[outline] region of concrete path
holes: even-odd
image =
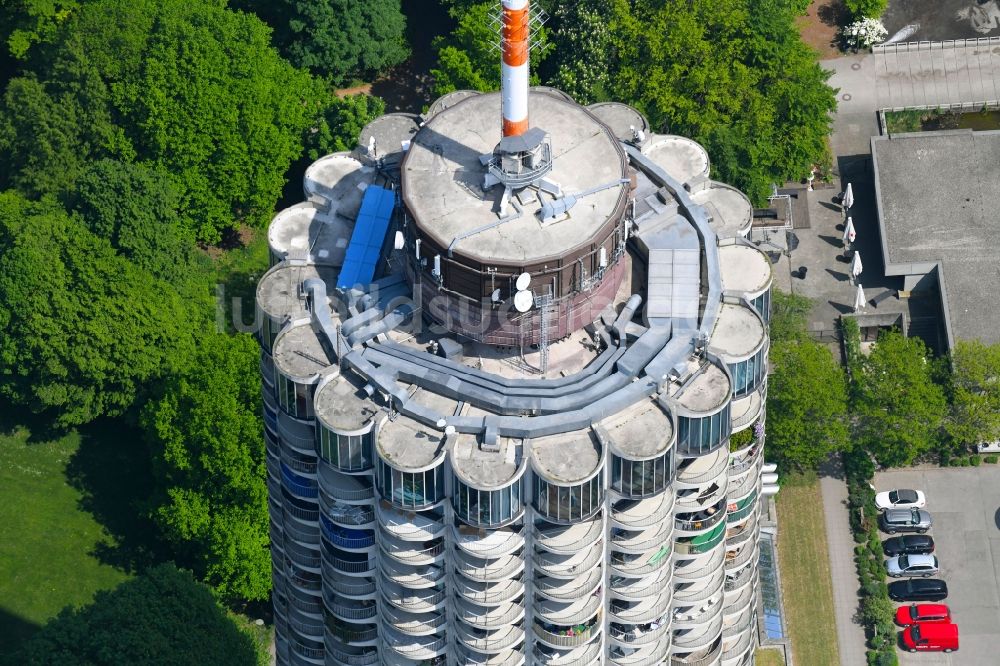
[[[972,42],[935,42],[903,44],[877,48],[873,56],[879,108],[918,107],[932,107],[963,103],[995,102],[1000,99],[1000,37]]]
[[[864,631],[861,625],[855,622],[854,617],[858,609],[858,592],[859,584],[853,560],[854,541],[850,529],[847,510],[847,490],[840,458],[836,457],[820,470],[820,483],[826,526],[839,650],[842,666],[866,666],[866,647]]]

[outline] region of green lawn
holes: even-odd
[[[785,617],[793,652],[794,663],[815,666],[836,666],[840,664],[834,615],[831,578],[824,517],[819,482],[814,476],[787,479],[777,497],[778,525],[778,552],[780,579]],[[816,621],[824,617],[827,621]]]
[[[785,666],[785,662],[782,653],[780,649],[766,649],[762,648],[755,651],[755,666]]]
[[[129,430],[117,424],[109,424],[37,442],[26,429],[18,428],[0,436],[0,610],[0,662],[39,626],[67,605],[81,605],[90,601],[97,590],[112,588],[127,578],[149,551],[144,544],[135,545],[121,535],[123,530],[134,529],[138,523],[135,498],[148,481],[148,469],[138,462],[134,451],[142,449]]]

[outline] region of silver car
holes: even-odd
[[[887,533],[892,534],[899,532],[912,532],[923,533],[932,527],[932,520],[930,514],[922,509],[913,508],[911,509],[888,509],[881,514],[882,529]]]
[[[913,554],[909,555],[902,555],[888,559],[886,565],[888,575],[895,578],[907,576],[931,577],[939,572],[939,565],[936,556],[921,554]]]

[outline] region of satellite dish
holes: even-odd
[[[394,247],[397,251],[403,249],[405,244],[405,240],[402,231],[396,231],[394,238]]]
[[[491,296],[491,300],[493,303],[497,303],[501,301],[501,294],[500,289],[497,289],[492,292]]]
[[[515,309],[519,312],[526,312],[532,308],[534,300],[532,292],[521,290],[516,293],[513,300]]]
[[[529,286],[531,279],[531,275],[526,272],[522,273],[516,278],[515,285],[518,290],[525,290]]]

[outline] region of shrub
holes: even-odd
[[[982,463],[982,459],[977,455],[969,455],[969,464],[972,466],[978,466]]]
[[[856,21],[842,29],[842,34],[845,41],[848,46],[853,49],[864,49],[869,48],[873,45],[884,41],[888,34],[888,32],[879,19],[866,17]]]
[[[864,17],[875,18],[881,17],[885,11],[889,0],[845,0],[844,5],[852,18],[858,20]]]
[[[988,464],[997,464],[998,460],[998,456],[996,455],[989,455],[985,456],[984,461]]]

